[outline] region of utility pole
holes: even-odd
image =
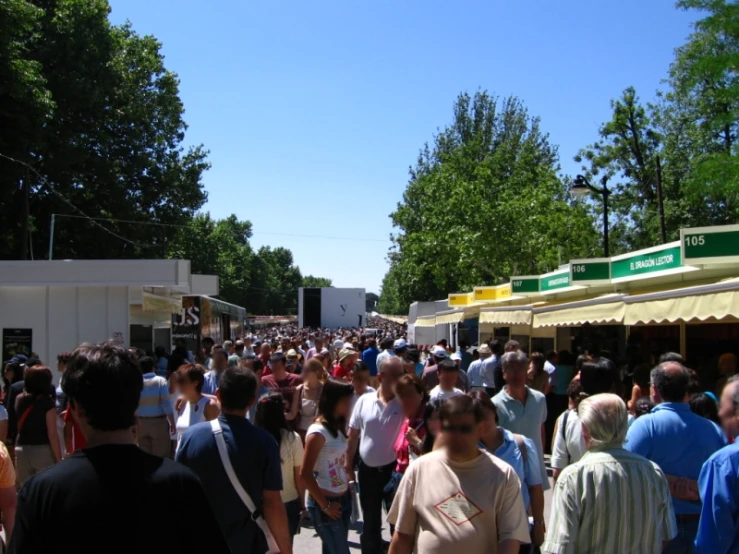
[[[21,181],[22,194],[23,198],[23,213],[22,217],[20,239],[21,237],[21,246],[19,260],[28,260],[28,244],[29,238],[30,218],[29,195],[30,195],[29,186],[29,179],[26,171],[26,178]]]
[[[662,180],[662,172],[660,156],[656,155],[656,179],[657,197],[660,225],[661,241],[663,245],[667,242],[663,199]]]

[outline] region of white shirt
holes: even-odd
[[[381,360],[395,356],[394,352],[392,352],[388,350],[385,350],[378,354],[376,362],[379,371]]]
[[[359,430],[361,434],[360,443],[360,454],[364,463],[370,467],[382,467],[395,462],[397,457],[394,447],[395,442],[405,417],[396,397],[386,404],[382,404],[378,392],[365,394],[357,400],[353,410],[349,425],[351,429]]]
[[[558,417],[555,427],[557,432],[554,437],[552,450],[551,463],[552,468],[559,469],[563,469],[570,465],[579,461],[587,451],[584,442],[582,434],[582,427],[577,410],[572,409],[565,412]],[[565,413],[568,413],[567,420],[566,429],[562,430],[562,424]]]
[[[338,495],[345,493],[348,487],[344,464],[348,444],[348,440],[341,432],[337,433],[337,437],[333,437],[329,431],[320,423],[314,423],[307,430],[306,438],[314,433],[324,436],[325,442],[316,459],[314,470],[319,488]]]
[[[304,451],[301,439],[297,433],[281,429],[280,457],[283,486],[281,493],[281,498],[284,504],[299,498],[299,493],[295,479],[295,468],[301,465]]]
[[[550,386],[554,386],[555,385],[555,381],[556,367],[550,362],[545,360],[544,369],[549,375],[549,382]]]
[[[440,406],[443,401],[449,398],[465,394],[459,389],[455,388],[450,391],[445,391],[440,388],[439,384],[430,391],[430,402],[436,406]]]

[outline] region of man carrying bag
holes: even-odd
[[[215,420],[198,424],[185,431],[175,459],[194,471],[199,477],[225,536],[234,554],[293,554],[285,509],[280,496],[282,485],[279,450],[272,436],[251,424],[246,418],[246,413],[255,400],[257,381],[252,371],[245,368],[230,367],[223,372],[216,395],[222,407],[222,414]]]

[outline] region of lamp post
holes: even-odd
[[[604,176],[601,180],[602,188],[594,187],[583,175],[577,175],[572,186],[568,192],[576,196],[584,196],[592,193],[597,194],[602,196],[603,204],[603,243],[604,257],[609,257],[608,199],[611,193],[606,184],[609,176]]]

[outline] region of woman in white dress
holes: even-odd
[[[179,393],[183,400],[176,416],[177,447],[178,447],[183,434],[190,427],[198,423],[215,419],[221,413],[217,402],[211,397],[203,395],[201,391],[204,383],[205,370],[201,365],[187,364],[180,367],[174,375]]]
[[[323,372],[323,366],[319,360],[312,358],[303,366],[302,375],[303,383],[297,387],[291,407],[291,411],[287,416],[287,420],[294,420],[297,424],[297,431],[304,443],[307,430],[314,422],[318,414],[318,405],[323,386],[320,378]]]

